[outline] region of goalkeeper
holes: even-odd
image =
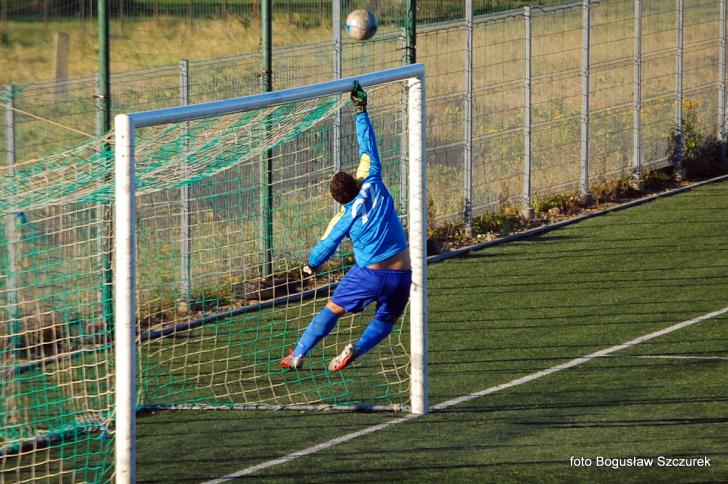
[[[356,178],[345,172],[337,172],[331,180],[330,189],[333,198],[342,205],[340,211],[331,221],[321,239],[311,251],[305,271],[310,273],[329,259],[335,252],[342,239],[347,236],[352,240],[356,263],[341,280],[331,299],[309,325],[295,347],[280,363],[282,367],[295,369],[302,368],[305,355],[334,328],[339,318],[347,312],[359,313],[372,302],[377,301],[377,312],[357,342],[346,346],[342,352],[329,363],[331,372],[342,370],[376,346],[390,334],[397,319],[404,311],[408,301],[411,281],[410,259],[407,240],[394,205],[394,201],[383,182],[381,163],[378,153],[374,131],[367,113],[367,94],[356,81],[350,95],[356,110],[356,127],[359,149],[360,163],[356,173]]]

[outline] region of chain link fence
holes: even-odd
[[[583,0],[555,5],[539,5],[483,14],[506,2],[421,2],[417,41],[417,61],[426,65],[428,110],[427,131],[431,224],[470,223],[473,218],[508,204],[529,211],[544,198],[559,192],[578,191],[587,196],[591,184],[623,177],[638,177],[646,170],[672,163],[670,148],[679,137],[686,110],[706,134],[719,135],[723,112],[725,29],[721,29],[725,0]],[[87,78],[10,87],[3,91],[4,103],[16,107],[12,114],[7,107],[0,150],[2,166],[68,149],[99,134],[96,78]],[[111,75],[113,112],[130,112],[260,93],[260,59],[257,52],[212,60],[187,62]],[[273,49],[273,88],[282,89],[404,64],[405,36],[395,20],[371,41],[360,43],[347,40],[338,45],[329,41]],[[406,2],[379,2],[380,18],[402,16]],[[296,8],[314,8],[315,2],[288,2]],[[235,3],[235,8],[254,8],[254,3]],[[342,13],[354,6],[354,2],[344,1]],[[279,14],[286,3],[275,1]],[[335,63],[337,48],[341,53],[339,66]],[[313,15],[306,9],[295,15]],[[323,15],[329,15],[330,2]]]
[[[174,63],[181,58],[195,60],[229,56],[256,50],[260,45],[260,28],[263,0],[106,0],[112,43],[111,70],[115,72],[145,69]],[[0,84],[20,84],[40,80],[93,75],[97,71],[99,43],[97,10],[101,0],[0,0]],[[332,0],[272,0],[273,46],[296,46],[332,39]],[[410,2],[416,3],[420,25],[438,21],[453,21],[463,18],[463,6],[460,0],[339,0],[343,14],[357,8],[370,8],[379,18],[381,32],[403,28],[407,20],[407,7]],[[554,3],[559,0],[475,0],[473,8],[477,15],[533,3]],[[60,67],[55,60],[59,45],[67,47],[66,59]]]

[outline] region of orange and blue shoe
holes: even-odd
[[[332,359],[329,365],[329,371],[336,372],[342,370],[355,360],[356,356],[356,351],[352,344],[348,344],[344,349],[339,355]]]
[[[280,366],[284,368],[291,369],[303,369],[304,357],[302,356],[294,356],[294,350],[290,348],[288,355],[283,358],[280,362]]]

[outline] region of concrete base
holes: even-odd
[[[521,215],[526,221],[530,221],[534,219],[535,219],[535,212],[534,208],[530,207],[526,207],[528,208],[523,208],[521,211]]]
[[[645,181],[643,180],[633,179],[629,181],[629,186],[632,190],[639,191],[644,191],[645,187]]]
[[[190,311],[189,308],[189,304],[183,299],[179,299],[177,302],[177,311],[179,315],[184,316],[188,315]]]
[[[593,205],[595,201],[594,197],[591,193],[587,193],[582,195],[581,194],[580,203],[583,206],[588,206]]]

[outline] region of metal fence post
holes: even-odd
[[[18,252],[19,236],[17,224],[18,213],[14,213],[16,200],[10,200],[11,209],[4,218],[7,246],[7,301],[9,313],[9,332],[12,336],[12,343],[18,356],[22,358],[23,344],[21,335],[19,295],[18,286]],[[5,144],[7,168],[7,182],[12,184],[10,192],[14,194],[16,189],[15,180],[16,147],[15,118],[15,88],[12,84],[6,87],[5,102],[7,106],[5,112]]]
[[[641,122],[642,94],[641,73],[642,51],[642,0],[635,0],[634,7],[634,61],[633,84],[633,149],[632,172],[630,183],[632,187],[640,191],[644,189],[644,182],[641,178],[642,174],[642,145]]]
[[[472,148],[473,126],[473,5],[472,0],[465,0],[465,24],[466,34],[465,57],[465,86],[464,113],[465,117],[464,168],[464,223],[467,231],[472,230],[472,196],[473,186],[472,177],[473,161]]]
[[[110,7],[110,0],[97,0],[98,30],[98,51],[99,71],[96,90],[97,134],[100,138],[111,130],[111,102],[110,49],[110,36],[109,19],[111,14]],[[111,255],[113,248],[113,213],[112,204],[101,204],[97,207],[100,212],[100,230],[98,237],[101,242],[99,249],[102,278],[102,289],[101,293],[103,317],[107,324],[109,330],[113,328],[113,277]],[[101,147],[102,151],[107,158],[107,162],[113,166],[111,159],[112,147],[107,143],[103,143]]]
[[[181,276],[182,281],[181,293],[182,299],[186,305],[187,311],[189,308],[191,293],[191,252],[190,213],[189,185],[185,183],[181,188],[180,194],[181,212],[180,228]],[[189,93],[189,64],[188,60],[181,60],[179,64],[180,72],[180,105],[188,105],[190,100]],[[188,135],[189,123],[185,121],[183,129],[183,151],[189,152],[189,140]],[[185,170],[188,171],[188,165],[189,160],[185,160]]]
[[[683,141],[683,70],[684,6],[683,0],[676,0],[676,31],[677,35],[676,44],[676,75],[675,110],[675,133],[674,142],[675,146],[673,155],[674,157],[674,175],[677,180],[684,178],[685,174],[682,157]]]
[[[401,124],[400,147],[400,213],[403,215],[409,212],[408,202],[409,176],[409,158],[408,151],[409,147],[408,138],[408,87],[404,83],[401,90],[400,110]],[[401,29],[400,34],[401,50],[403,54],[401,61],[403,64],[407,64],[407,32]]]
[[[406,4],[407,6],[406,31],[406,46],[405,55],[407,64],[412,64],[416,63],[416,27],[417,19],[416,21],[417,0],[407,0]]]
[[[102,80],[100,74],[95,74],[95,93],[94,97],[95,121],[95,134],[98,141],[96,145],[96,150],[99,155],[103,155],[104,145],[102,140],[104,119],[103,108],[101,104],[101,86]],[[95,233],[92,235],[96,242],[97,262],[98,269],[103,273],[104,267],[104,236],[103,238],[104,230],[103,220],[104,214],[104,203],[97,203],[95,206]],[[102,275],[102,289],[99,295],[99,301],[103,316],[106,316],[106,294],[103,286],[104,280]]]
[[[110,42],[109,17],[111,14],[109,7],[109,0],[97,0],[98,30],[98,40],[99,44],[98,49],[99,72],[97,80],[97,115],[101,116],[101,130],[104,134],[109,131],[111,127],[111,115],[110,62]]]
[[[96,209],[97,231],[95,235],[98,263],[101,274],[101,288],[100,299],[102,314],[109,330],[113,329],[113,277],[111,257],[113,245],[113,220],[112,205],[107,203],[96,203]],[[101,73],[95,76],[95,132],[98,140],[97,151],[102,156],[110,155],[112,150],[109,144],[103,141],[103,137],[109,130],[108,121],[109,107],[107,91],[109,79]],[[107,164],[110,158],[106,160]]]
[[[273,274],[272,252],[273,236],[272,206],[273,200],[272,188],[273,176],[273,163],[272,152],[269,148],[261,155],[260,172],[260,249],[262,254],[261,275],[265,277]],[[272,92],[272,0],[261,0],[261,37],[262,51],[261,68],[261,86],[263,92]],[[267,127],[264,127],[267,137]]]
[[[7,39],[9,29],[8,28],[8,0],[0,0],[0,44],[4,44],[8,42],[8,37]]]
[[[590,16],[591,0],[583,0],[582,25],[582,98],[581,125],[581,174],[579,187],[579,191],[582,203],[587,205],[593,203],[593,198],[589,192],[589,127],[590,113],[589,108],[590,102]]]
[[[524,217],[530,220],[535,216],[531,198],[532,186],[531,171],[532,144],[531,140],[532,122],[532,14],[531,7],[524,7],[525,39],[524,66],[525,64],[524,81],[524,123],[523,127],[524,133],[524,143],[523,190],[522,213]]]
[[[104,132],[104,113],[101,100],[102,94],[102,76],[97,73],[94,78],[95,82],[94,89],[95,89],[94,96],[95,104],[94,102],[95,122],[95,134],[98,141],[99,139],[96,149],[98,153],[102,153],[103,149],[103,143],[101,139]]]
[[[726,0],[719,0],[719,81],[718,104],[718,124],[719,128],[718,133],[718,137],[720,144],[720,163],[725,166],[727,157],[726,120],[726,20]]]
[[[341,28],[341,0],[332,0],[332,21],[333,43],[334,54],[333,59],[333,69],[334,79],[340,79],[342,75],[342,51]],[[337,172],[341,171],[342,164],[341,160],[342,156],[341,147],[341,129],[342,109],[337,109],[334,114],[333,145],[333,151],[335,170]]]

